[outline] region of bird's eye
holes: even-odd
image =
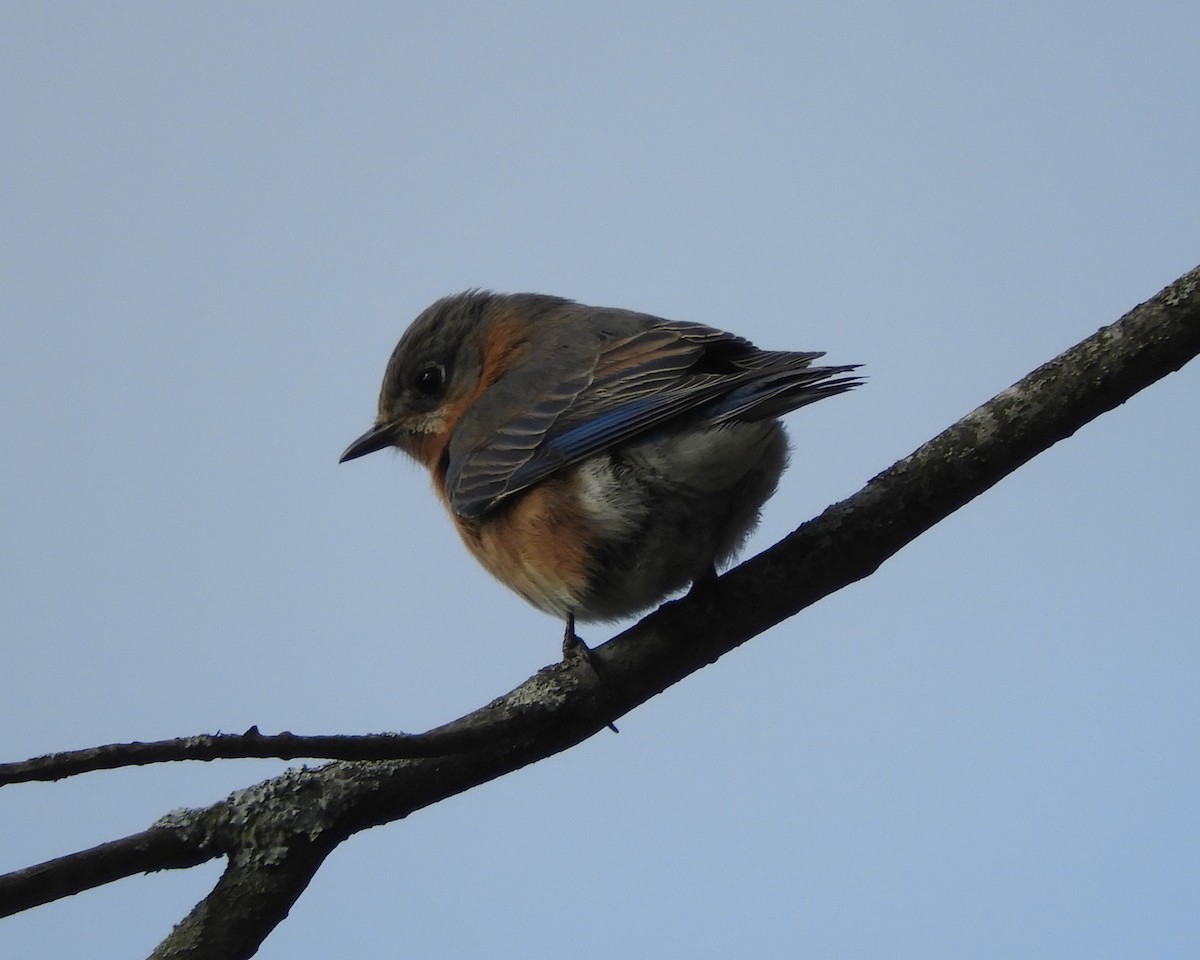
[[[414,382],[417,392],[427,397],[437,396],[442,390],[445,380],[445,369],[439,364],[429,364],[419,371]]]

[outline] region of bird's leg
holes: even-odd
[[[573,611],[568,613],[563,641],[563,659],[565,663],[574,659],[583,659],[597,676],[601,676],[601,668],[597,658],[586,644],[574,631],[575,618]]]
[[[569,611],[567,615],[562,648],[564,661],[579,657],[586,659],[590,663],[592,662],[591,651],[575,632],[575,617],[573,611]]]
[[[563,642],[563,659],[564,663],[576,658],[581,659],[586,662],[598,678],[602,679],[601,669],[598,659],[594,656],[592,651],[586,644],[575,632],[575,618],[572,610],[567,616]],[[610,730],[615,733],[620,732],[613,722],[606,724]]]

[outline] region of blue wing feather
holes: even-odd
[[[820,353],[760,351],[744,339],[701,325],[662,321],[632,314],[648,324],[632,335],[613,339],[591,352],[576,350],[556,358],[560,366],[549,384],[542,370],[533,390],[520,383],[492,400],[492,408],[512,412],[494,428],[480,415],[484,427],[453,442],[445,487],[453,509],[460,517],[480,517],[506,498],[604,450],[622,445],[677,418],[687,417],[697,425],[770,418],[855,386],[859,378],[838,376],[855,368],[851,366],[811,367]],[[531,394],[537,402],[520,406],[512,398]]]

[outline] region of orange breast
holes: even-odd
[[[469,407],[519,360],[527,348],[526,324],[511,314],[502,314],[488,322],[481,350],[482,362],[478,383],[464,397],[445,405],[445,431],[420,438],[414,454],[432,471],[436,493],[452,516],[463,542],[483,566],[499,580],[544,611],[563,617],[582,605],[588,587],[589,559],[593,554],[591,531],[578,497],[579,482],[574,470],[552,477],[515,496],[484,518],[468,521],[454,515],[446,496],[444,452],[455,426]]]
[[[594,536],[577,497],[578,482],[572,470],[565,474],[552,477],[513,498],[511,502],[478,521],[466,521],[455,516],[456,527],[465,544],[486,569],[502,582],[542,610],[563,617],[582,606],[588,590],[590,559],[593,553]]]

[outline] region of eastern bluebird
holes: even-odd
[[[465,545],[488,571],[535,606],[567,620],[567,638],[572,640],[574,620],[613,620],[644,610],[687,584],[715,576],[715,567],[731,558],[757,523],[760,508],[774,491],[787,459],[787,441],[779,415],[857,386],[853,365],[811,367],[821,353],[760,350],[742,338],[704,325],[673,321],[622,309],[596,308],[551,296],[470,291],[437,301],[418,317],[400,339],[386,367],[374,426],[345,449],[341,462],[396,445],[425,466]]]

